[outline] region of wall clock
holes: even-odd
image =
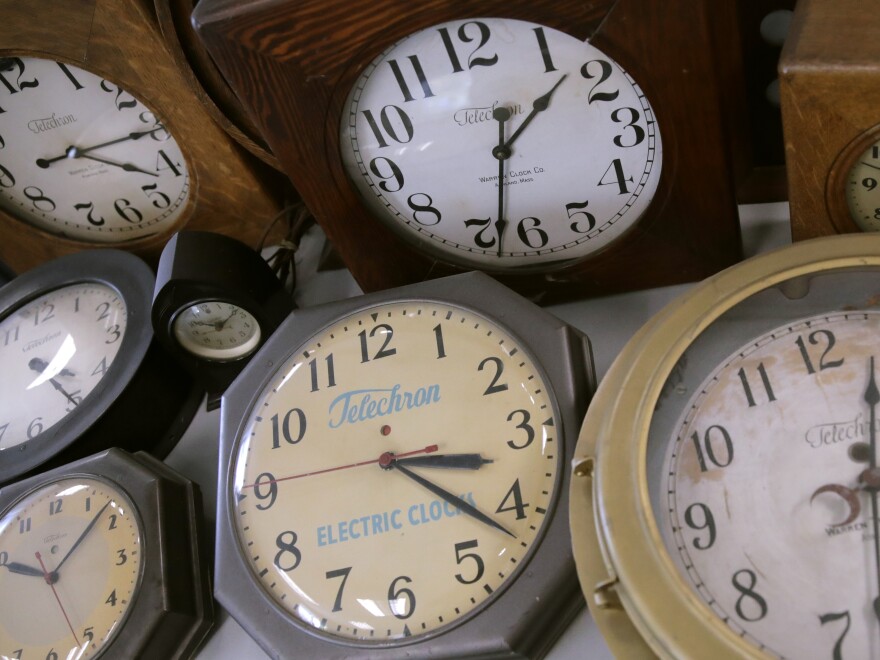
[[[483,274],[470,273],[292,313],[223,396],[221,431],[221,476],[215,592],[218,599],[271,657],[283,657],[291,647],[313,657],[538,656],[545,652],[582,604],[573,577],[566,514],[570,431],[578,424],[592,391],[593,371],[587,338]]]
[[[154,276],[144,262],[134,255],[116,250],[86,251],[55,259],[20,276],[0,289],[0,360],[5,370],[0,388],[0,484],[19,477],[35,469],[69,461],[110,446],[150,450],[163,457],[175,443],[194,410],[192,380],[153,341],[149,315]]]
[[[880,320],[880,236],[834,236],[800,243],[744,262],[704,282],[661,311],[627,344],[605,377],[583,425],[573,464],[571,526],[579,577],[595,619],[613,651],[620,656],[701,657],[868,657],[876,653],[879,556],[874,542],[878,532],[877,447],[878,369],[875,340]]]
[[[155,11],[166,45],[197,96],[211,115],[225,131],[243,147],[269,165],[280,170],[280,165],[266,144],[264,139],[219,71],[195,32],[190,20],[191,13],[199,0],[155,0]]]
[[[153,15],[139,4],[114,0],[62,4],[41,1],[24,6],[4,1],[0,57],[0,219],[0,257],[21,272],[54,256],[90,247],[110,246],[130,250],[154,261],[169,235],[182,228],[209,228],[255,243],[280,208],[272,182],[261,175],[256,161],[244,153],[209,119],[164,46]]]
[[[0,498],[0,589],[16,596],[0,602],[0,655],[5,658],[190,657],[211,627],[213,607],[198,487],[149,455],[112,449],[1,489]]]
[[[292,298],[260,254],[235,239],[217,233],[185,231],[174,235],[162,252],[155,284],[151,317],[156,336],[165,347],[208,391],[208,409],[219,407],[221,394],[294,307]]]
[[[369,291],[475,268],[489,271],[514,288],[545,300],[650,286],[699,278],[740,258],[740,244],[724,134],[730,125],[718,72],[734,64],[735,39],[725,27],[730,11],[710,3],[654,6],[637,0],[586,6],[582,3],[427,2],[414,7],[402,2],[351,2],[333,12],[318,2],[276,1],[245,6],[225,0],[202,0],[192,18],[210,53],[258,124],[285,171],[363,289]]]
[[[871,12],[864,12],[862,3],[851,1],[840,3],[811,0],[798,3],[780,63],[780,80],[793,240],[837,233],[876,231],[880,226],[880,114],[877,110],[880,99],[878,90],[880,50],[874,37],[880,26],[880,20]],[[813,139],[812,135],[821,135],[821,140]]]

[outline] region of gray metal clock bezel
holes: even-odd
[[[596,383],[588,337],[482,273],[472,272],[292,312],[223,395],[220,436],[219,483],[215,564],[215,597],[272,658],[285,658],[294,653],[300,657],[343,658],[410,658],[415,655],[437,657],[541,657],[583,604],[572,553],[568,523],[569,466],[580,425]],[[557,439],[561,448],[555,510],[520,569],[493,598],[455,625],[414,641],[378,646],[333,639],[296,623],[253,578],[253,572],[240,553],[233,520],[234,508],[231,492],[233,454],[250,409],[278,367],[305,342],[336,319],[376,305],[399,300],[423,300],[450,304],[479,313],[506,329],[533,356],[555,394],[558,417]]]

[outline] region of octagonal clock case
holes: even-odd
[[[469,273],[293,312],[223,395],[215,578],[217,598],[272,658],[286,657],[292,648],[309,657],[451,657],[542,656],[583,604],[576,588],[566,515],[568,471],[573,439],[595,386],[588,338],[482,273]]]
[[[0,600],[0,658],[158,658],[181,659],[190,657],[209,631],[214,616],[199,487],[146,453],[111,449],[0,489],[0,591],[16,596]]]
[[[141,259],[124,251],[84,251],[55,259],[19,276],[0,290],[0,362],[3,366],[3,378],[0,384],[0,484],[39,468],[62,464],[114,445],[131,450],[146,449],[162,458],[179,438],[200,400],[200,392],[193,385],[192,380],[154,341],[149,318],[154,275]]]

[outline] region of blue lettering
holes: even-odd
[[[440,401],[440,386],[436,384],[418,388],[414,392],[400,391],[400,385],[396,384],[390,389],[374,389],[352,390],[338,395],[330,404],[328,410],[329,428],[338,428],[346,423],[353,424],[398,412],[432,404]]]

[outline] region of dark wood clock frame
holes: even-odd
[[[419,252],[400,240],[367,211],[345,175],[339,152],[339,121],[348,92],[364,67],[392,43],[419,29],[453,19],[474,16],[508,17],[540,23],[590,41],[624,67],[640,85],[654,106],[664,146],[664,165],[658,191],[648,212],[630,233],[596,256],[561,269],[497,278],[542,303],[702,279],[742,258],[728,131],[735,118],[727,110],[731,92],[724,84],[728,73],[739,64],[734,5],[706,0],[671,0],[661,3],[644,0],[621,0],[590,4],[575,0],[514,1],[504,0],[428,0],[414,4],[404,0],[356,0],[332,4],[315,0],[276,0],[247,4],[234,0],[201,0],[192,16],[198,34],[261,131],[290,179],[363,290],[372,291],[451,274],[462,270]]]

